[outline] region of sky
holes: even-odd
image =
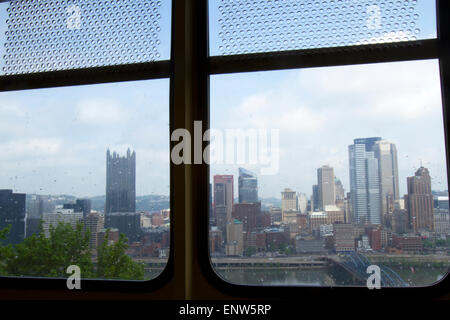
[[[156,194],[168,195],[169,189],[169,79],[130,82],[10,92],[0,93],[0,161],[1,165],[0,188],[11,188],[18,192],[45,194],[68,194],[80,197],[104,195],[106,186],[106,150],[116,151],[125,156],[127,147],[136,151],[137,195]]]
[[[349,189],[347,148],[354,138],[380,136],[396,144],[399,154],[400,191],[404,194],[406,177],[412,175],[421,162],[429,168],[432,176],[434,189],[447,190],[439,77],[437,61],[414,62],[238,74],[211,76],[211,125],[217,129],[240,128],[272,128],[280,131],[280,170],[276,175],[266,176],[259,174],[259,168],[244,165],[258,174],[260,188],[259,197],[280,197],[280,193],[286,186],[309,195],[316,180],[316,168],[326,164],[334,167],[336,176],[342,180],[345,188]],[[0,93],[0,189],[13,189],[17,192],[48,194],[70,194],[81,198],[105,194],[106,148],[123,153],[129,147],[137,152],[137,194],[169,194],[169,79],[156,80],[21,91]],[[432,1],[422,0],[417,5],[422,38],[434,37],[436,32]],[[163,1],[160,40],[161,59],[168,59],[170,50],[170,1]],[[217,2],[210,1],[211,55],[219,54]],[[237,174],[238,165],[219,166],[213,165],[211,169],[211,180],[214,174]],[[6,17],[3,11],[0,15],[2,20]]]
[[[317,183],[317,168],[323,165],[335,167],[335,175],[343,182],[345,189],[349,192],[348,149],[354,138],[381,137],[395,144],[398,151],[400,194],[406,193],[406,177],[413,175],[421,163],[430,170],[434,190],[447,190],[442,107],[438,63],[434,60],[427,61],[391,63],[297,70],[263,72],[213,76],[211,82],[211,126],[224,130],[228,128],[262,128],[279,129],[280,169],[277,175],[259,175],[259,197],[280,197],[283,189],[288,188],[311,195],[312,185]],[[212,166],[212,174],[238,174],[238,164],[229,166],[223,165]],[[258,175],[262,166],[246,166]]]

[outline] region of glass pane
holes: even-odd
[[[417,40],[436,37],[436,16],[434,0],[400,0],[396,1],[360,0],[331,0],[327,1],[317,0],[302,1],[292,0],[262,0],[248,1],[226,0],[210,0],[210,32],[211,56],[293,50],[344,46]]]
[[[440,82],[438,60],[418,61],[221,75],[211,77],[211,172],[210,257],[216,272],[227,281],[240,284],[264,285],[365,286],[379,274],[380,286],[426,286],[434,283],[446,275],[450,262],[450,233],[447,173]]]
[[[80,266],[82,278],[145,280],[156,277],[166,265],[169,249],[170,204],[169,197],[169,79],[32,90],[0,93],[0,145],[3,151],[0,155],[0,230],[10,227],[7,233],[0,231],[0,276],[67,277],[66,268],[72,265]],[[115,247],[120,254],[114,258],[112,251]]]
[[[170,33],[171,1],[144,1],[118,0],[110,1],[88,0],[53,1],[19,0],[0,3],[0,25],[2,56],[0,65],[2,74],[17,74],[125,64],[148,62],[159,60],[166,60],[170,58]]]

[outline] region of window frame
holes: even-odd
[[[84,68],[32,73],[28,74],[0,75],[0,92],[17,91],[50,88],[90,85],[159,79],[169,79],[169,132],[173,132],[174,118],[173,102],[174,98],[174,61],[173,57],[174,51],[175,6],[176,0],[171,0],[171,31],[170,42],[171,47],[169,60],[160,60],[151,62]],[[114,279],[82,279],[81,286],[83,291],[94,292],[125,292],[132,293],[157,291],[163,287],[173,278],[174,270],[174,231],[173,214],[170,218],[170,243],[168,261],[162,272],[154,279],[141,281]],[[22,277],[0,276],[0,289],[39,290],[51,291],[67,289],[67,278]],[[173,167],[171,162],[169,175],[170,187],[170,206],[172,210],[174,202],[173,185],[174,187]],[[6,0],[0,2],[8,2],[16,0]],[[170,150],[173,144],[170,143]]]
[[[203,40],[206,44],[199,44],[203,52],[207,52],[203,58],[207,63],[207,68],[203,70],[202,85],[202,92],[208,98],[203,106],[204,110],[202,120],[207,122],[209,130],[210,95],[209,91],[211,75],[250,72],[350,65],[435,59],[439,60],[442,98],[447,170],[447,180],[450,181],[450,161],[448,120],[450,107],[450,23],[444,18],[445,12],[450,12],[450,2],[443,0],[436,0],[437,39],[406,42],[343,47],[310,49],[290,51],[209,57],[208,43],[209,39],[208,26],[202,26]],[[227,294],[243,298],[286,299],[290,300],[301,297],[305,299],[337,299],[367,301],[371,299],[379,299],[385,301],[393,301],[425,298],[432,299],[442,297],[450,294],[450,268],[445,277],[439,282],[427,287],[401,288],[383,288],[379,290],[369,290],[364,287],[348,286],[326,287],[300,286],[261,286],[230,283],[221,278],[215,271],[210,260],[209,241],[209,215],[208,211],[209,187],[201,193],[202,206],[198,209],[202,210],[201,231],[198,242],[201,252],[199,256],[201,269],[212,286]],[[209,165],[204,165],[201,170],[201,175],[205,177],[201,184],[209,185],[210,175]],[[204,0],[200,20],[209,22],[208,0]]]
[[[203,131],[210,127],[209,112],[209,79],[212,74],[312,67],[339,65],[374,62],[387,62],[394,59],[414,60],[429,58],[439,58],[441,75],[446,146],[448,145],[448,113],[450,101],[444,98],[450,96],[450,25],[444,18],[440,19],[439,12],[450,12],[450,3],[444,0],[437,0],[438,39],[419,41],[422,45],[414,50],[399,43],[327,49],[314,49],[275,53],[220,57],[209,57],[208,12],[208,0],[172,0],[171,56],[169,61],[159,61],[151,63],[82,69],[13,76],[0,76],[0,91],[16,90],[164,78],[170,79],[170,132],[177,128],[185,128],[194,133],[193,120],[203,120]],[[268,287],[237,285],[225,281],[216,274],[210,262],[209,249],[209,165],[174,165],[170,163],[170,197],[171,215],[169,260],[163,272],[155,279],[143,282],[108,280],[82,280],[82,297],[98,299],[123,297],[169,299],[238,299],[257,298],[282,300],[337,299],[361,299],[374,298],[399,300],[399,292],[403,298],[434,298],[450,296],[450,277],[446,277],[436,285],[424,288],[387,288],[380,290],[370,290],[359,287]],[[66,279],[0,277],[0,293],[7,293],[14,297],[23,298],[26,289],[28,298],[42,298],[42,291],[46,291],[44,298],[80,298],[79,293],[67,290]],[[447,167],[449,168],[449,151],[447,147]],[[170,142],[170,149],[174,146],[175,142]]]

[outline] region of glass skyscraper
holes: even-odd
[[[23,241],[25,237],[25,224],[26,212],[25,208],[26,204],[26,195],[21,193],[15,193],[11,190],[0,190],[0,230],[1,230],[9,226],[11,227],[6,239],[0,242],[4,244],[15,244],[19,243]]]
[[[239,168],[238,188],[239,203],[256,203],[258,200],[258,189],[257,178],[255,174],[243,168]]]
[[[398,171],[397,150],[395,144],[389,142],[385,140],[375,142],[374,149],[375,156],[378,160],[380,184],[381,207],[382,217],[385,224],[386,222],[386,217],[393,214],[394,206],[394,202],[399,201],[399,186]]]
[[[353,212],[353,222],[359,224],[381,224],[380,182],[378,160],[375,156],[374,151],[374,146],[376,142],[381,140],[381,138],[367,138],[365,139],[355,139],[354,144],[349,146],[349,163],[350,185],[351,200]]]

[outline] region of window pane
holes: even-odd
[[[331,1],[314,0],[308,1],[286,0],[262,0],[250,1],[223,0],[219,1],[209,1],[210,9],[210,30],[211,56],[307,49],[405,41],[436,38],[436,17],[434,0],[403,0],[393,1],[355,0]]]
[[[0,3],[0,25],[2,58],[0,65],[2,74],[17,74],[127,64],[170,59],[170,21],[171,1],[135,1],[125,0],[103,1],[96,0],[66,1],[49,1],[22,0]]]
[[[328,286],[351,285],[366,286],[369,272],[380,272],[381,286],[424,286],[432,284],[444,277],[450,265],[450,235],[448,191],[441,93],[438,60],[421,61],[220,75],[211,77],[211,176],[210,253],[212,264],[219,275],[231,283],[262,285],[307,285]]]
[[[11,230],[0,238],[0,275],[17,276],[67,277],[66,268],[70,265],[79,265],[82,278],[114,278],[132,280],[145,280],[156,277],[166,265],[169,248],[170,203],[169,196],[169,79],[144,81],[33,90],[0,93],[0,162],[0,231],[11,225]],[[122,263],[114,259],[111,250],[122,243],[121,235],[126,237]],[[84,239],[82,235],[89,235],[89,240]],[[79,222],[83,226],[76,232]],[[11,243],[12,249],[5,248]]]

